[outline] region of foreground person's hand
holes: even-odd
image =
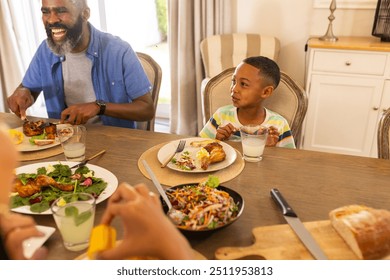
[[[13,260],[19,260],[26,259],[23,252],[23,241],[29,238],[34,237],[40,237],[44,234],[37,230],[36,225],[33,219],[28,216],[24,216],[20,214],[12,213],[0,216],[0,226],[3,242],[9,258]],[[31,259],[45,259],[47,255],[47,249],[44,247],[40,247],[34,254]]]
[[[97,257],[100,259],[123,259],[133,257],[148,257],[162,259],[193,259],[193,254],[189,243],[164,213],[158,198],[155,194],[150,192],[146,185],[140,184],[133,187],[123,182],[114,194],[110,197],[108,205],[101,222],[104,224],[110,224],[113,218],[117,216],[121,219],[124,229],[124,233],[123,240],[115,248],[101,252]]]

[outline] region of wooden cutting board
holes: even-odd
[[[295,234],[288,224],[284,225],[280,225],[261,227],[257,227],[252,230],[253,235],[255,240],[254,244],[248,247],[223,247],[216,250],[215,255],[216,259],[224,260],[235,259],[257,259],[262,258],[272,260],[309,260],[314,258]],[[329,259],[338,260],[356,260],[357,256],[350,250],[348,246],[333,228],[329,220],[303,223],[310,232]]]

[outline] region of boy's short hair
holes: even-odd
[[[280,81],[280,69],[276,62],[271,59],[268,58],[263,56],[256,56],[254,57],[249,57],[244,59],[243,62],[252,66],[258,69],[259,69],[259,75],[261,75],[269,84],[274,86],[275,89],[278,85]]]

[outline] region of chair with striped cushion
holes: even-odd
[[[259,34],[237,33],[230,34],[214,35],[206,38],[201,42],[200,47],[203,64],[205,72],[205,77],[202,82],[201,87],[201,95],[204,96],[204,90],[208,81],[228,68],[235,67],[245,58],[253,56],[265,56],[277,62],[280,49],[280,43],[277,38],[270,36],[264,36]],[[208,120],[204,117],[204,123]]]

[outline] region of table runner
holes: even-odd
[[[149,149],[142,154],[138,161],[138,167],[141,172],[146,178],[150,179],[150,178],[143,165],[141,161],[145,159],[155,174],[157,178],[162,185],[171,186],[182,184],[194,183],[206,181],[209,174],[214,175],[218,177],[221,183],[223,183],[233,179],[234,178],[239,175],[245,166],[245,162],[242,158],[241,153],[235,149],[237,156],[235,162],[226,168],[218,171],[207,173],[191,173],[176,171],[171,169],[167,167],[161,168],[161,164],[158,159],[157,156],[159,149],[169,142],[166,142],[155,146]]]

